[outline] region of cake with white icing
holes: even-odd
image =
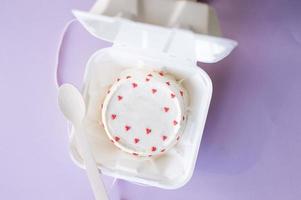
[[[123,151],[139,156],[151,156],[160,154],[166,151],[176,144],[180,138],[186,123],[186,113],[188,94],[184,87],[170,74],[163,72],[147,71],[139,69],[124,71],[121,76],[117,79],[109,90],[107,95],[103,103],[102,116],[102,122],[108,136],[113,143]]]

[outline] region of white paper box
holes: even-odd
[[[229,54],[236,45],[236,41],[205,35],[197,34],[185,29],[165,27],[147,23],[134,21],[125,18],[110,16],[109,5],[115,2],[115,12],[123,1],[117,0],[95,5],[93,12],[98,14],[74,11],[76,17],[89,33],[96,37],[115,43],[112,47],[99,50],[92,55],[87,64],[84,79],[83,95],[87,106],[87,114],[84,125],[92,151],[103,174],[145,185],[155,186],[166,189],[175,189],[184,185],[191,177],[194,169],[212,94],[212,84],[208,75],[200,68],[196,66],[196,61],[210,63],[219,61]],[[101,117],[100,109],[102,101],[108,88],[123,70],[131,68],[138,68],[140,67],[155,70],[162,70],[172,73],[179,79],[184,79],[183,84],[190,94],[190,103],[187,124],[180,142],[173,148],[161,156],[148,158],[133,156],[121,151],[110,142],[103,128],[99,122]],[[71,155],[77,165],[84,166],[72,132],[70,141]],[[131,16],[137,14],[135,1],[130,1],[133,3],[127,9]],[[166,0],[166,2],[174,3],[174,1]]]

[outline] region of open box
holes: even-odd
[[[136,10],[145,1],[141,1],[121,0],[114,1],[100,1],[92,8],[93,13],[77,11],[73,12],[78,20],[93,36],[113,43],[112,47],[99,50],[92,55],[87,63],[84,78],[83,95],[87,108],[87,115],[84,121],[84,125],[90,146],[99,168],[103,174],[146,185],[169,189],[175,189],[184,185],[191,178],[194,168],[212,94],[212,84],[208,75],[196,65],[196,61],[210,63],[219,61],[229,54],[236,45],[235,41],[223,38],[198,34],[186,29],[166,27],[161,24],[148,24],[159,19],[151,20],[151,17],[147,18]],[[112,144],[105,133],[101,123],[101,105],[108,89],[122,71],[131,68],[144,68],[158,71],[163,70],[174,75],[179,79],[184,79],[183,84],[190,94],[190,104],[188,112],[187,124],[182,138],[178,144],[163,155],[156,157],[136,157],[121,151]],[[210,9],[207,5],[189,1],[163,0],[167,7],[178,13],[188,8],[192,5]],[[80,150],[71,130],[70,145],[71,155],[76,164],[84,168]],[[179,27],[185,27],[178,17]],[[159,1],[155,0],[154,4],[160,5]],[[177,2],[185,2],[178,6]],[[144,9],[145,13],[151,12]],[[178,20],[172,19],[173,23]],[[120,13],[116,18],[116,13]]]

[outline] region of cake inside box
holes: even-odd
[[[185,184],[191,178],[195,164],[210,101],[212,90],[211,81],[205,72],[191,64],[168,58],[163,54],[156,54],[155,56],[146,52],[113,47],[97,51],[90,59],[86,67],[86,71],[84,81],[83,95],[87,106],[87,114],[85,120],[84,125],[92,151],[99,166],[103,173],[112,176],[134,182],[169,189],[175,189]],[[182,80],[182,84],[189,94],[189,106],[187,110],[181,112],[185,113],[186,124],[181,132],[182,136],[177,144],[170,143],[170,149],[163,154],[156,156],[134,156],[120,149],[114,144],[110,140],[102,123],[102,104],[105,99],[108,90],[124,71],[132,70],[136,71],[141,70],[162,72],[163,71],[174,76],[178,80]],[[83,167],[81,153],[77,146],[76,141],[71,136],[71,153],[76,163]],[[184,63],[189,66],[183,66]]]
[[[102,105],[102,121],[100,121],[104,127],[106,132],[112,143],[122,150],[135,156],[157,156],[165,153],[179,141],[186,124],[186,113],[188,105],[188,93],[185,88],[181,85],[182,80],[178,80],[169,73],[162,71],[151,71],[145,70],[141,67],[128,70],[122,71],[109,89]]]

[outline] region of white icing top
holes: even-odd
[[[113,143],[122,150],[134,155],[145,156],[150,156],[162,153],[174,145],[179,139],[186,122],[186,106],[187,93],[185,89],[176,81],[174,77],[163,72],[153,72],[137,70],[127,70],[117,79],[108,92],[103,104],[102,115],[103,123],[107,134]]]

